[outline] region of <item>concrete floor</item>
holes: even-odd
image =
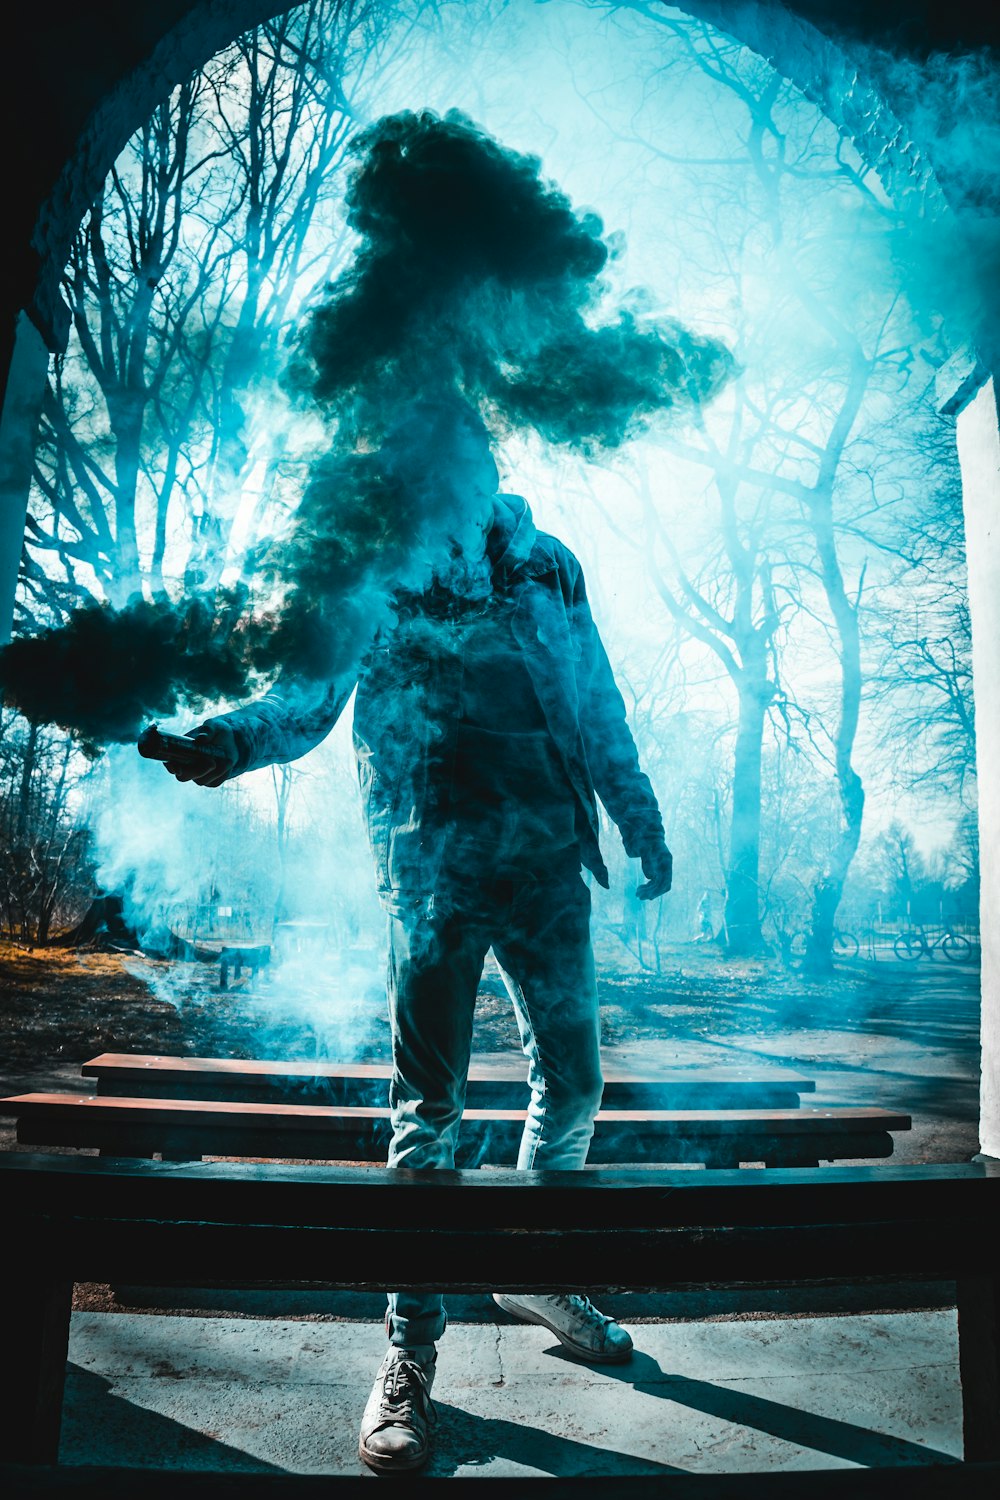
[[[546,1330],[517,1323],[498,1311],[452,1322],[440,1347],[434,1396],[440,1420],[430,1475],[602,1475],[826,1468],[948,1462],[961,1455],[961,1411],[955,1311],[940,1305],[917,1311],[877,1311],[839,1315],[741,1317],[738,1308],[724,1320],[633,1323],[636,1352],[630,1364],[615,1369],[581,1365],[568,1359]],[[386,1343],[377,1319],[322,1320],[78,1311],[73,1318],[60,1462],[193,1469],[345,1474],[365,1472],[356,1455],[358,1421]]]

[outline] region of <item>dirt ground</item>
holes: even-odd
[[[937,960],[906,964],[890,959],[842,961],[832,979],[816,982],[769,961],[729,963],[712,947],[679,946],[664,958],[659,975],[641,969],[629,951],[609,940],[596,946],[605,1057],[634,1068],[731,1067],[744,1071],[781,1065],[817,1077],[817,1100],[907,1108],[921,1126],[935,1126],[942,1135],[925,1160],[956,1160],[974,1152],[978,1091],[978,967]],[[78,1073],[81,1064],[102,1050],[238,1057],[387,1059],[389,1050],[381,955],[373,951],[335,957],[319,952],[293,955],[252,977],[246,972],[222,991],[218,963],[170,962],[130,954],[49,948],[31,952],[0,943],[0,1088],[5,1095],[32,1090],[90,1088]],[[477,1005],[473,1050],[480,1053],[520,1052],[512,1009],[497,972],[488,964]],[[10,1124],[5,1121],[0,1147],[12,1145]]]
[[[816,1080],[816,1091],[806,1102],[824,1105],[877,1105],[911,1113],[914,1127],[895,1136],[894,1162],[966,1161],[978,1151],[979,968],[937,960],[905,965],[891,958],[845,960],[832,979],[817,983],[772,962],[727,963],[715,949],[686,944],[667,956],[658,975],[641,970],[630,953],[610,939],[596,946],[605,1059],[636,1070],[685,1067],[731,1068],[742,1073],[782,1066]],[[30,952],[0,944],[0,1095],[37,1091],[91,1092],[93,1083],[80,1077],[80,1064],[102,1051],[234,1057],[387,1059],[390,1048],[380,954],[369,952],[338,957],[316,952],[294,955],[253,977],[245,973],[222,991],[218,964],[167,962],[130,954],[49,949]],[[473,1045],[476,1053],[520,1052],[512,1011],[498,973],[488,967],[480,989]],[[130,1296],[127,1289],[80,1285],[74,1295],[79,1309],[155,1311],[147,1298]],[[19,1149],[13,1119],[0,1119],[0,1149]]]

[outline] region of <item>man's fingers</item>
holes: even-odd
[[[217,787],[224,782],[228,774],[228,767],[219,761],[203,762],[198,763],[186,761],[165,761],[165,769],[180,782],[194,782],[199,785]]]
[[[224,783],[228,775],[228,768],[224,766],[215,766],[211,772],[202,774],[196,778],[197,784],[210,787],[219,787]]]
[[[175,761],[165,761],[165,769],[179,781],[186,782],[194,779],[198,774],[198,766],[188,761]]]
[[[227,781],[238,760],[236,741],[229,726],[210,722],[185,737],[191,741],[192,752],[202,751],[201,755],[179,755],[165,761],[165,769],[180,782],[215,788],[219,787]]]
[[[200,772],[196,779],[199,784],[213,787],[221,785],[227,780],[237,761],[238,756],[236,742],[232,732],[228,725],[210,722],[208,726],[198,731],[194,738],[195,745],[210,752],[213,758],[212,763]]]
[[[636,895],[641,900],[647,901],[659,898],[670,890],[672,885],[673,861],[671,852],[664,846],[645,851],[641,857],[642,871],[648,878],[646,882],[637,888]]]

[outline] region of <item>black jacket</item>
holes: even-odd
[[[527,503],[517,496],[498,496],[488,544],[495,588],[506,590],[512,606],[511,626],[570,786],[578,799],[581,861],[605,887],[609,876],[599,847],[598,796],[619,828],[627,854],[635,857],[664,843],[663,824],[651,784],[641,769],[620,693],[589,607],[580,563],[559,540],[535,529]],[[379,894],[386,908],[399,914],[430,902],[445,852],[447,804],[461,689],[461,657],[427,648],[434,635],[425,616],[417,609],[402,613],[398,627],[375,638],[358,674],[354,721],[354,741]],[[356,684],[352,679],[333,686],[317,704],[281,688],[223,718],[233,730],[240,754],[234,774],[299,757],[318,744],[335,725]]]

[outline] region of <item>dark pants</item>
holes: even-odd
[[[485,958],[491,946],[512,999],[525,1055],[530,1098],[517,1164],[520,1169],[575,1169],[584,1166],[602,1093],[599,1010],[589,928],[590,892],[579,873],[578,860],[562,859],[543,871],[465,882],[449,881],[429,916],[390,919],[388,991],[393,1048],[393,1075],[390,1091],[393,1133],[387,1165],[414,1168],[453,1167],[470,1061],[474,1007]],[[433,1344],[444,1331],[446,1319],[441,1294],[424,1292],[390,1293],[387,1326],[393,1344]]]

